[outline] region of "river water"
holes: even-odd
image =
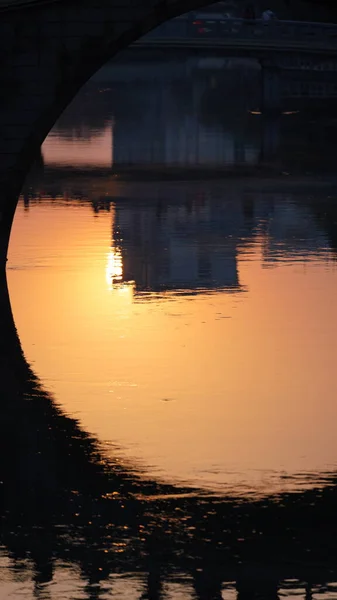
[[[336,366],[337,334],[337,200],[333,168],[334,118],[321,115],[315,102],[286,99],[284,116],[271,120],[259,115],[258,73],[244,64],[220,77],[206,60],[192,90],[188,90],[176,65],[167,67],[162,81],[152,75],[146,84],[130,70],[130,81],[120,82],[109,65],[78,96],[43,144],[42,153],[26,183],[15,215],[7,272],[13,314],[25,356],[42,385],[34,394],[59,411],[60,436],[71,426],[71,442],[66,442],[68,460],[60,463],[62,471],[78,464],[77,440],[88,432],[87,458],[117,474],[113,489],[78,491],[70,476],[69,492],[82,499],[72,513],[27,524],[22,534],[10,524],[0,544],[0,599],[137,598],[162,600],[256,598],[337,598],[332,518],[335,507],[337,391]],[[240,101],[219,103],[220,91],[230,84]],[[100,460],[92,458],[91,443],[99,445]],[[248,74],[251,95],[241,93]],[[98,507],[101,498],[111,501],[107,509]]]

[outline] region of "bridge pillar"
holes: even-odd
[[[271,60],[264,59],[260,61],[261,67],[261,109],[264,114],[276,114],[281,112],[281,70],[275,62]]]

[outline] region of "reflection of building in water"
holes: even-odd
[[[118,236],[123,260],[123,281],[135,281],[137,290],[149,289],[155,291],[170,289],[184,290],[222,288],[233,290],[240,290],[237,263],[238,237],[229,232],[237,230],[235,221],[242,218],[238,210],[230,215],[230,219],[224,219],[225,214],[224,207],[220,205],[205,204],[202,200],[183,204],[169,204],[158,202],[147,206],[131,203],[116,206],[113,237]]]
[[[309,208],[304,206],[292,204],[289,197],[285,196],[283,203],[279,201],[274,207],[273,218],[268,221],[265,231],[263,247],[263,255],[266,263],[274,263],[278,261],[293,260],[306,260],[314,255],[326,252],[329,247],[329,243],[326,235],[318,228],[316,223]]]
[[[159,194],[157,199],[140,199],[136,202],[129,197],[115,201],[113,212],[113,237],[114,259],[110,266],[120,268],[121,282],[135,282],[135,289],[157,291],[169,290],[186,291],[208,289],[221,289],[229,291],[241,291],[242,287],[239,280],[238,259],[248,256],[255,244],[261,244],[265,264],[279,261],[306,260],[308,256],[329,252],[329,245],[326,235],[319,228],[308,207],[293,203],[290,195],[277,193],[244,193],[239,195],[229,189],[225,197],[220,191],[214,191],[212,198],[196,190],[193,194],[185,193],[170,200]]]

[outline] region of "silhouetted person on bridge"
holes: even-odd
[[[272,10],[268,9],[262,12],[262,19],[265,23],[273,21],[277,19],[277,17],[275,13]]]

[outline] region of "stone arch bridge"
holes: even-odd
[[[4,270],[11,227],[18,196],[28,169],[44,139],[59,116],[80,88],[107,60],[157,26],[171,18],[207,4],[207,0],[82,0],[0,0],[0,213],[0,268]],[[292,52],[313,52],[333,57],[337,55],[337,26],[312,25],[304,36],[298,40],[298,29],[280,37],[275,49],[290,48]],[[260,48],[266,55],[270,50],[271,37],[275,34],[270,30],[268,47],[268,34],[264,29]],[[243,36],[242,43],[247,51],[251,44]]]

